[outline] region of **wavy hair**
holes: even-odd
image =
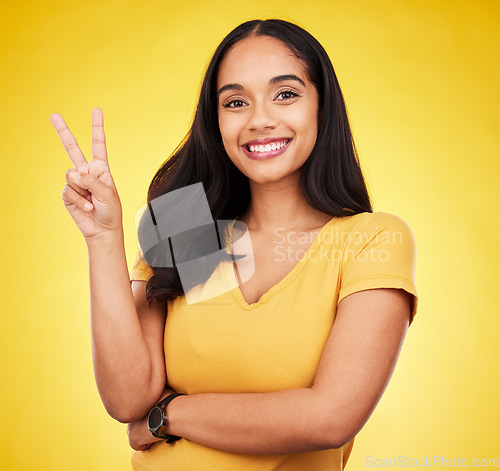
[[[138,225],[138,238],[141,249],[150,235],[151,228],[145,223],[146,211],[151,209],[151,202],[169,192],[201,181],[214,220],[232,220],[243,214],[248,208],[251,196],[248,178],[235,167],[224,149],[218,122],[218,109],[216,85],[218,72],[221,62],[231,48],[243,39],[252,36],[270,36],[283,42],[303,64],[310,80],[316,88],[319,96],[319,125],[317,138],[314,148],[303,166],[300,178],[300,187],[308,203],[318,210],[334,217],[344,217],[363,212],[373,212],[370,199],[360,166],[342,93],[331,62],[325,50],[315,38],[301,27],[280,19],[248,21],[238,26],[226,36],[217,48],[206,69],[194,118],[190,129],[180,144],[154,175],[147,193],[147,208]],[[144,255],[153,272],[147,283],[146,296],[149,303],[154,299],[163,304],[185,293],[176,267],[155,266],[155,261],[161,259],[162,250],[171,252],[167,239]],[[199,272],[191,277],[201,283],[208,278],[217,266],[199,263]],[[184,255],[186,259],[194,260],[197,256],[195,242],[190,248],[188,243],[183,250],[192,252],[192,257]],[[213,226],[198,235],[202,238],[213,232]]]

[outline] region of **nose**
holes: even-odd
[[[271,104],[261,103],[255,103],[252,107],[251,113],[249,115],[248,128],[252,131],[257,131],[265,129],[273,129],[277,127],[279,123],[277,118],[273,112]]]

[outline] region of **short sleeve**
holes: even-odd
[[[348,234],[342,261],[341,283],[338,302],[352,293],[368,289],[385,288],[398,288],[406,291],[414,296],[412,310],[409,323],[410,325],[417,311],[418,297],[415,280],[416,250],[415,238],[411,229],[404,220],[392,214],[380,212],[366,214],[359,224]]]
[[[147,264],[142,256],[140,248],[137,253],[136,258],[132,267],[130,271],[130,279],[131,281],[135,280],[146,281],[153,275],[153,271],[151,267]]]

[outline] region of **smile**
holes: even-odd
[[[263,144],[246,144],[242,146],[243,150],[248,157],[255,160],[259,160],[271,158],[281,154],[286,150],[292,140],[292,138],[288,139],[274,141]]]

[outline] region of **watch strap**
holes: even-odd
[[[174,393],[165,397],[163,400],[156,404],[157,407],[164,405],[165,407],[175,398],[181,395],[186,395],[183,393]]]
[[[163,406],[165,408],[164,409],[166,415],[166,408],[167,406],[172,400],[181,395],[186,395],[183,393],[173,393],[164,398],[163,400],[159,402],[156,406],[159,407]],[[158,438],[167,438],[166,442],[167,444],[171,444],[178,440],[179,440],[183,437],[167,434]],[[167,422],[168,420],[168,414],[167,416]]]

